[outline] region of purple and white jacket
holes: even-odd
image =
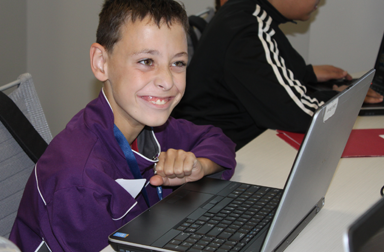
[[[64,130],[54,138],[43,155],[37,163],[27,183],[10,238],[23,252],[36,251],[42,246],[46,246],[52,251],[99,251],[108,245],[108,235],[147,209],[147,205],[141,193],[137,197],[133,197],[126,189],[134,179],[123,153],[113,133],[114,119],[113,113],[104,95],[101,91],[99,97],[92,101],[69,122]],[[151,206],[159,201],[155,186],[151,186],[148,182],[153,173],[153,167],[159,153],[170,148],[194,152],[195,156],[207,158],[227,169],[222,174],[222,179],[230,179],[233,174],[236,165],[235,156],[235,144],[218,129],[212,126],[197,126],[186,120],[170,118],[163,126],[152,128],[145,128],[138,138],[139,152],[134,152],[142,177],[146,179],[145,184]],[[173,188],[163,188],[164,197],[171,193]]]

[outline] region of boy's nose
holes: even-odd
[[[168,90],[172,88],[173,84],[173,77],[171,72],[169,68],[162,68],[164,69],[159,69],[158,75],[156,76],[155,81],[155,85],[160,88],[164,90]]]

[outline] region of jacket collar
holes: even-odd
[[[159,156],[161,152],[161,148],[159,143],[155,135],[152,127],[145,126],[143,130],[140,133],[137,138],[139,152],[133,151],[135,154],[150,162],[157,162],[158,160],[158,156]],[[110,109],[110,112],[112,112],[112,118],[113,116],[113,110],[104,92],[104,89],[102,89],[99,98],[104,98],[104,100],[108,105]],[[112,128],[113,130],[113,126],[112,124]],[[112,133],[113,135],[113,131],[112,129]]]

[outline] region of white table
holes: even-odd
[[[384,157],[368,157],[366,158],[341,158],[332,182],[326,196],[325,205],[318,215],[314,218],[295,240],[286,250],[287,252],[330,251],[343,252],[342,236],[346,227],[380,198],[380,189],[384,184]],[[234,175],[231,180],[274,187],[283,188],[297,153],[295,149],[278,137],[275,130],[267,130],[247,145],[237,152],[237,160],[238,164]],[[358,117],[356,122],[354,128],[358,129],[371,128],[384,128],[384,116],[379,116],[375,117]],[[108,246],[102,252],[112,252],[112,248]]]

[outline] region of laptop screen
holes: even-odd
[[[384,87],[384,34],[382,39],[378,54],[375,65],[376,73],[373,80],[373,85],[379,85],[382,87]]]
[[[356,252],[376,252],[383,251],[384,249],[384,228],[383,228],[380,230],[375,234],[371,237],[370,237],[366,243],[362,244],[361,249],[360,249]]]
[[[346,252],[375,252],[384,251],[384,198],[382,198],[374,205],[361,215],[357,220],[352,223],[345,234],[345,241],[344,243]]]

